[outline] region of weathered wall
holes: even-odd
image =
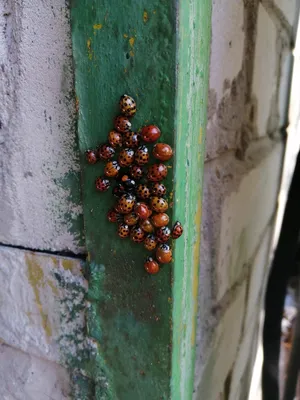
[[[282,136],[287,126],[287,104],[291,72],[292,52],[291,44],[295,38],[295,25],[297,21],[298,2],[285,0],[241,1],[213,0],[212,36],[209,101],[204,189],[198,325],[198,337],[194,399],[225,400],[247,400],[256,352],[260,312],[269,266],[269,255],[273,232],[282,165],[284,147]]]

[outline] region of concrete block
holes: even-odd
[[[68,372],[62,367],[54,363],[34,357],[0,343],[0,399],[5,400],[67,400],[71,399],[70,394],[70,385]]]
[[[277,70],[278,70],[277,66],[279,59],[278,50],[276,46],[277,34],[276,28],[272,20],[262,5],[260,3],[258,13],[256,45],[254,65],[253,84],[252,89],[257,101],[257,132],[259,136],[263,136],[267,133],[280,127],[278,125],[274,127],[275,122],[274,119],[274,106],[276,111],[277,106],[276,102]]]
[[[41,254],[9,248],[0,247],[0,339],[7,344],[35,356],[57,362],[64,362],[68,356],[76,354],[77,344],[83,343],[84,315],[84,305],[83,300],[86,289],[86,282],[82,275],[80,261],[72,259]]]
[[[224,384],[227,376],[234,364],[237,354],[241,332],[245,309],[246,282],[244,282],[236,296],[226,310],[218,324],[212,331],[209,341],[209,348],[203,348],[201,341],[202,337],[197,337],[199,345],[206,354],[204,355],[198,352],[196,362],[194,400],[199,400],[206,399],[217,400],[224,390]]]
[[[82,212],[80,202],[80,188],[79,157],[76,141],[76,118],[69,16],[69,10],[64,0],[55,0],[48,2],[26,0],[19,2],[10,0],[0,3],[0,52],[1,58],[0,81],[0,151],[1,155],[0,164],[0,242],[35,249],[62,251],[82,252]]]

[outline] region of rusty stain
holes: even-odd
[[[94,30],[98,30],[102,29],[103,25],[101,24],[94,24],[93,27]]]
[[[129,40],[129,43],[131,47],[133,47],[135,42],[135,38],[133,37],[132,36]]]
[[[148,18],[148,14],[146,10],[143,12],[143,20],[145,24],[147,22],[149,17]]]

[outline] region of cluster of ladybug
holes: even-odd
[[[150,274],[156,274],[160,269],[159,264],[169,263],[172,259],[172,250],[167,243],[170,238],[175,239],[179,238],[183,232],[182,225],[177,221],[171,230],[168,226],[169,217],[166,213],[169,206],[167,201],[164,197],[167,191],[162,181],[167,175],[167,166],[161,162],[170,159],[173,155],[173,150],[168,144],[158,143],[153,146],[152,154],[159,162],[144,168],[149,161],[150,155],[148,147],[140,142],[151,143],[157,142],[161,134],[160,129],[154,125],[145,126],[138,132],[131,131],[131,125],[130,118],[136,114],[136,101],[128,95],[122,95],[119,103],[122,114],[114,119],[114,129],[108,135],[108,142],[103,144],[96,150],[86,150],[87,163],[94,164],[99,160],[106,162],[103,176],[97,178],[95,183],[97,191],[104,192],[109,189],[112,183],[112,178],[116,180],[116,185],[113,189],[113,193],[117,200],[113,208],[109,210],[107,215],[109,222],[118,222],[118,235],[122,238],[130,237],[133,241],[139,243],[143,242],[145,248],[150,251],[156,250],[156,261],[151,256],[147,258],[144,265],[146,271]],[[118,160],[112,160],[119,148]]]

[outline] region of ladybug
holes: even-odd
[[[108,211],[107,216],[109,222],[113,222],[113,223],[117,222],[120,218],[120,215],[113,209],[112,209]]]
[[[143,169],[138,165],[134,164],[129,167],[129,172],[132,178],[133,178],[137,180],[141,179],[143,175]]]
[[[148,148],[144,145],[138,147],[135,153],[135,160],[138,165],[143,165],[148,163],[149,159],[149,153]]]
[[[158,246],[156,250],[156,258],[158,262],[163,264],[170,263],[172,259],[172,251],[169,245],[164,243],[159,245]]]
[[[117,186],[115,186],[112,192],[115,197],[120,197],[124,194],[126,193],[124,185],[123,186],[120,182]]]
[[[133,241],[137,243],[142,243],[145,237],[145,233],[138,225],[131,230],[130,236]]]
[[[109,161],[106,165],[104,171],[105,175],[108,177],[116,177],[118,175],[120,168],[120,166],[117,161]]]
[[[148,234],[150,235],[147,235],[144,241],[144,246],[147,250],[151,251],[155,249],[157,245],[157,241],[154,235],[152,234]]]
[[[85,153],[87,162],[90,164],[94,164],[96,163],[98,159],[97,156],[96,151],[92,150],[87,150]]]
[[[160,163],[161,164],[154,164],[148,167],[148,172],[147,176],[149,180],[154,182],[158,182],[166,178],[168,172],[167,168],[164,164]]]
[[[131,123],[127,117],[123,116],[119,116],[115,118],[114,123],[115,128],[118,132],[123,133],[128,132],[131,128]]]
[[[96,190],[103,192],[107,191],[110,187],[110,181],[104,177],[98,177],[95,182]]]
[[[156,274],[158,273],[160,268],[159,267],[158,263],[151,257],[147,257],[147,258],[144,264],[144,267],[147,273],[148,272],[150,274]]]
[[[178,220],[174,225],[172,229],[172,233],[171,234],[173,239],[178,239],[183,233],[183,228],[180,222]]]
[[[125,223],[120,223],[118,227],[118,234],[120,238],[125,238],[129,236],[130,234],[130,230],[129,226]]]
[[[129,213],[124,216],[124,221],[127,225],[132,226],[137,224],[139,220],[139,216],[134,212]]]
[[[126,193],[121,196],[118,203],[119,207],[120,213],[125,214],[126,214],[130,213],[133,209],[135,205],[135,197],[132,195],[128,193]]]
[[[135,155],[133,150],[129,148],[125,148],[121,150],[119,154],[118,160],[121,167],[126,167],[133,163]]]
[[[123,134],[123,146],[130,148],[135,148],[139,146],[140,140],[139,134],[135,132],[130,131]]]
[[[119,102],[121,113],[128,117],[133,117],[135,114],[137,109],[136,108],[136,103],[134,99],[132,97],[125,94],[123,95],[122,95]]]
[[[159,182],[155,182],[157,183],[154,183],[151,189],[151,194],[154,196],[161,197],[165,195],[167,191],[166,186]]]
[[[150,190],[147,186],[143,184],[139,184],[136,189],[136,193],[139,198],[144,199],[148,199],[150,196]]]
[[[158,229],[157,228],[156,234],[157,240],[159,243],[163,243],[167,242],[170,238],[171,234],[171,230],[166,226],[165,226]]]
[[[152,233],[154,230],[154,228],[152,224],[149,219],[144,219],[146,220],[141,220],[139,226],[140,224],[140,226],[144,231],[148,233]]]
[[[162,161],[166,161],[170,159],[173,155],[173,151],[171,147],[167,144],[163,143],[158,143],[154,145],[153,150],[153,156],[157,159]]]
[[[148,204],[142,203],[137,203],[135,207],[135,211],[139,218],[143,219],[147,219],[152,213],[152,212],[147,205]]]
[[[125,188],[125,190],[130,192],[135,190],[136,186],[136,184],[134,180],[129,178],[129,176],[127,175],[123,175],[121,179],[122,183]]]
[[[153,196],[155,197],[151,197],[150,202],[151,209],[159,213],[164,213],[168,208],[168,202],[163,198],[159,198],[161,197]]]
[[[168,225],[169,221],[169,217],[167,214],[163,213],[159,213],[152,216],[151,221],[154,226],[154,227],[159,228]]]
[[[119,214],[121,214],[121,210],[119,205],[118,202],[114,205],[114,210]]]
[[[114,156],[115,152],[114,148],[112,147],[108,144],[102,144],[98,149],[98,155],[101,160],[109,160]]]
[[[113,148],[120,147],[122,146],[122,135],[118,132],[114,130],[113,130],[109,132],[108,137],[108,141]]]
[[[145,142],[150,143],[154,142],[160,138],[161,132],[159,128],[157,126],[153,125],[148,125],[150,126],[145,126],[142,128],[140,133],[141,137]]]

